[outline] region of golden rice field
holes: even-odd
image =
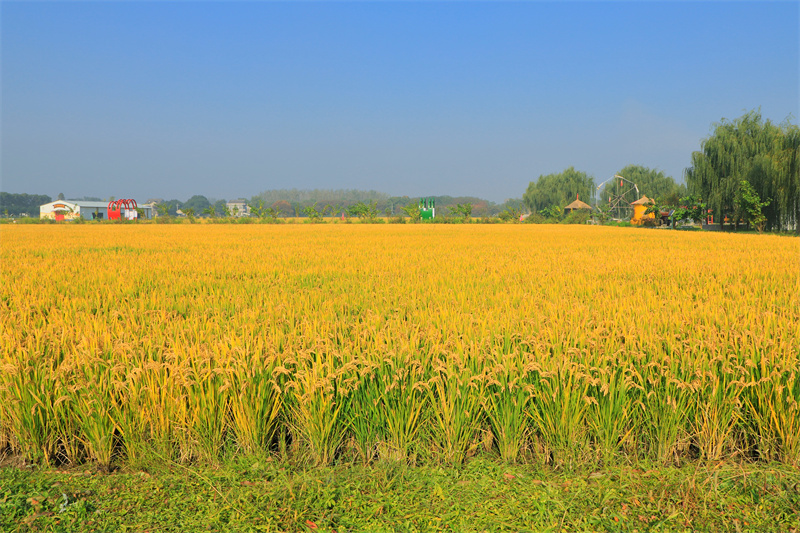
[[[85,225],[1,226],[0,349],[0,447],[36,462],[93,462],[102,467],[155,460],[216,462],[236,454],[279,453],[308,464],[359,463],[391,458],[416,464],[461,462],[474,454],[495,454],[506,461],[564,463],[592,460],[604,463],[642,459],[671,462],[741,459],[775,461],[800,466],[800,246],[797,238],[624,228],[530,225]]]

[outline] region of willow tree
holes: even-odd
[[[747,181],[761,198],[773,200],[764,210],[767,229],[799,228],[800,214],[800,128],[786,121],[778,126],[768,120],[764,121],[759,111],[751,111],[739,118],[731,121],[724,119],[714,127],[713,133],[701,143],[701,151],[692,153],[692,166],[686,169],[686,178],[690,191],[701,196],[706,202],[716,218],[722,223],[727,215],[733,217],[736,211],[736,198],[740,194],[741,180]]]
[[[672,177],[665,175],[663,171],[652,169],[639,165],[631,165],[624,166],[617,174],[629,180],[637,185],[640,194],[656,199],[667,205],[676,205],[679,199],[687,194],[686,185],[677,183]],[[599,202],[607,203],[612,196],[620,193],[620,187],[617,180],[611,180],[611,182],[603,188]],[[630,187],[626,185],[622,187]]]
[[[594,199],[595,186],[594,179],[583,172],[575,170],[574,167],[569,167],[560,173],[544,175],[540,175],[536,182],[531,182],[523,196],[523,201],[533,213],[552,206],[564,206],[575,200],[577,195],[588,204]]]

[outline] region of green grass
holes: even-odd
[[[589,467],[568,472],[528,465],[506,465],[494,459],[476,458],[459,467],[410,467],[398,462],[381,462],[368,466],[321,467],[303,471],[271,460],[230,463],[218,468],[168,466],[148,472],[122,471],[104,475],[87,469],[0,468],[0,532],[73,531],[243,531],[411,531],[737,531],[800,531],[800,472],[782,465],[719,464],[676,467],[620,466],[597,471]]]

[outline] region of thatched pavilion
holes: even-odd
[[[565,214],[569,214],[574,211],[583,209],[592,210],[592,207],[584,202],[579,200],[579,195],[576,194],[576,200],[571,203],[564,208]]]

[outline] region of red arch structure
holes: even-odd
[[[134,210],[138,208],[137,202],[133,199],[122,199],[118,200],[114,200],[110,201],[107,207],[108,220],[118,220],[123,218],[122,211]]]

